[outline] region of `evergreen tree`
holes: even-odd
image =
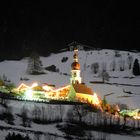
[[[44,74],[43,70],[42,63],[38,54],[34,52],[33,52],[29,58],[28,62],[27,71],[28,74],[35,74],[33,75],[40,74]]]
[[[135,59],[133,67],[133,74],[137,76],[138,75],[140,75],[140,68],[139,64],[138,59]]]
[[[74,85],[71,85],[70,90],[68,96],[68,100],[70,101],[74,101],[76,96],[76,92],[73,86]]]
[[[99,64],[96,62],[91,65],[91,69],[94,74],[97,74],[99,70]]]
[[[0,86],[4,86],[4,83],[3,78],[2,80],[0,76]]]

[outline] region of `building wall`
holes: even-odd
[[[93,95],[91,95],[80,93],[76,93],[76,99],[82,102],[88,103],[92,103],[90,104],[94,103]]]

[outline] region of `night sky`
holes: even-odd
[[[0,54],[0,58],[9,56],[10,57],[16,57],[27,55],[32,51],[38,51],[40,54],[45,55],[45,53],[63,48],[66,48],[68,44],[74,41],[95,47],[105,48],[126,49],[139,49],[140,43],[140,20],[139,16],[140,14],[138,4],[133,2],[114,0],[95,0],[82,2],[78,1],[68,1],[64,2],[60,1],[46,2],[25,0],[23,1],[17,1],[11,2],[7,1],[0,4],[0,46],[1,50]]]

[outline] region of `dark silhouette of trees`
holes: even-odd
[[[12,134],[10,133],[9,132],[5,139],[6,140],[31,140],[28,135],[24,136],[23,136],[20,134],[16,134],[13,132]]]
[[[91,65],[91,69],[94,74],[97,74],[99,70],[99,65],[96,61],[96,63],[94,63]]]
[[[30,127],[31,123],[29,118],[28,115],[28,111],[24,106],[21,110],[21,117],[22,125],[25,127]]]
[[[133,73],[135,76],[140,75],[140,68],[138,60],[139,59],[135,59],[133,67]]]
[[[68,59],[68,57],[63,57],[61,61],[63,63],[65,63]]]
[[[14,114],[13,116],[12,111],[10,107],[7,107],[5,110],[0,112],[0,120],[4,120],[7,124],[14,125]]]
[[[116,50],[113,52],[115,53],[115,57],[120,57],[121,56],[120,51]]]
[[[106,83],[104,82],[109,81],[109,76],[108,72],[103,70],[101,73],[101,75],[103,83]]]
[[[29,58],[28,62],[27,71],[28,74],[36,75],[40,74],[44,74],[42,62],[40,59],[39,55],[35,52],[33,52]]]

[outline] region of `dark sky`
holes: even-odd
[[[67,47],[67,45],[73,41],[75,41],[95,47],[106,48],[129,49],[138,49],[140,45],[140,20],[139,16],[140,14],[138,4],[133,2],[114,0],[95,0],[82,2],[78,1],[69,1],[63,2],[61,1],[45,2],[38,1],[38,2],[28,0],[20,1],[13,1],[11,2],[7,1],[0,4],[0,44],[1,50],[5,50],[11,54],[11,50],[25,52],[29,50],[37,50],[41,53],[47,51],[55,49]]]

